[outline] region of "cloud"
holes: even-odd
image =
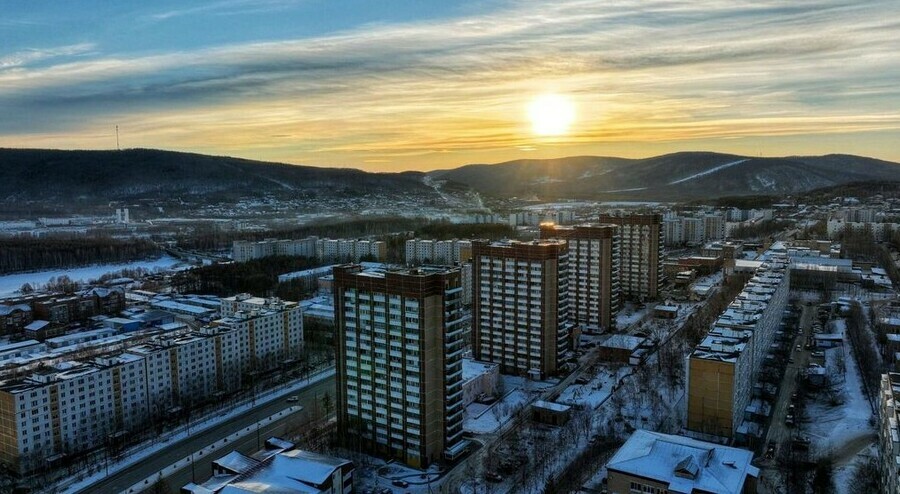
[[[715,0],[702,2],[617,0],[611,1],[514,2],[489,13],[436,21],[369,26],[317,38],[254,43],[141,56],[100,57],[31,68],[24,62],[0,73],[0,113],[27,116],[0,120],[0,145],[23,145],[58,140],[60,146],[94,143],[78,136],[99,135],[115,120],[138,144],[311,162],[355,162],[429,156],[442,150],[468,151],[576,146],[607,142],[643,142],[860,132],[899,132],[900,56],[895,34],[900,6],[893,1],[849,2],[823,0],[787,5],[776,1],[748,4]],[[524,116],[528,98],[551,90],[567,94],[577,103],[579,119],[571,135],[550,141],[533,138]],[[244,1],[227,1],[202,8],[221,11],[244,7]],[[165,15],[198,15],[188,9]],[[896,143],[885,148],[900,158]]]
[[[95,44],[91,43],[82,43],[57,47],[41,49],[33,49],[25,50],[0,57],[0,71],[7,69],[29,65],[38,62],[59,57],[68,57],[76,55],[83,55],[95,49]]]

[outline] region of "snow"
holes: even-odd
[[[539,392],[557,384],[558,380],[535,381],[516,376],[500,375],[501,385],[507,392],[501,399],[490,405],[478,403],[472,403],[466,407],[463,429],[476,434],[488,434],[496,432],[503,426],[510,421],[517,411],[523,408],[536,399]]]
[[[669,185],[674,185],[696,179],[722,170],[745,162],[750,160],[746,159],[740,160],[723,164],[687,177],[670,182]]]
[[[759,470],[750,464],[754,453],[749,451],[696,440],[685,437],[638,430],[629,439],[616,453],[608,463],[607,468],[657,480],[668,485],[673,492],[689,492],[700,491],[707,492],[738,493],[743,492],[743,486],[748,475],[757,477]],[[694,478],[681,476],[676,473],[680,468],[693,472],[698,472]]]
[[[299,380],[288,386],[271,390],[258,396],[255,401],[248,401],[242,404],[234,406],[227,411],[194,423],[187,427],[183,427],[170,432],[156,439],[154,443],[145,443],[133,446],[131,451],[123,455],[122,461],[108,465],[108,473],[106,469],[99,469],[96,473],[83,477],[73,475],[64,479],[58,486],[63,493],[76,493],[104,479],[109,474],[114,474],[129,467],[154,454],[167,448],[184,439],[227,421],[258,406],[284,397],[289,394],[294,393],[329,377],[334,375],[334,368],[330,368],[306,380]],[[299,407],[292,407],[280,413],[296,411]],[[260,422],[267,423],[273,421],[272,416]],[[211,445],[206,448],[219,449],[215,445]],[[152,479],[157,478],[158,474],[153,474]],[[257,430],[252,425],[252,430]]]
[[[181,264],[181,260],[168,256],[163,256],[157,259],[151,259],[127,263],[109,264],[102,264],[78,268],[49,270],[24,273],[11,274],[0,276],[0,296],[9,296],[15,294],[26,282],[34,287],[48,283],[51,278],[58,278],[66,275],[74,281],[87,281],[100,278],[102,275],[127,269],[133,269],[142,268],[154,271],[158,269],[163,270],[172,269]]]
[[[508,393],[500,400],[489,406],[473,403],[466,408],[466,417],[463,424],[464,430],[474,433],[486,434],[497,432],[515,413],[529,402],[530,396],[523,391],[517,389]]]
[[[855,360],[850,353],[850,344],[826,350],[826,366],[830,369],[836,366],[831,363],[836,361],[839,353],[843,356],[845,370],[843,383],[838,387],[842,392],[844,403],[838,406],[830,406],[823,396],[809,404],[806,413],[807,417],[814,418],[809,423],[805,423],[803,427],[816,451],[834,451],[853,440],[872,435],[875,431],[869,422],[873,412],[862,388],[862,380]]]
[[[642,309],[636,310],[634,306],[631,302],[626,302],[622,310],[620,310],[616,317],[617,328],[622,330],[646,317],[649,312],[649,308],[646,307]]]
[[[598,372],[591,381],[583,385],[573,384],[564,389],[557,400],[558,402],[566,404],[579,404],[592,409],[596,408],[606,401],[612,392],[613,386],[632,370],[627,366],[622,366],[617,368],[605,367],[601,367]]]

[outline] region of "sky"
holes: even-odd
[[[121,148],[158,148],[309,165],[352,167],[373,171],[426,170],[515,159],[589,155],[644,157],[677,151],[704,150],[767,156],[852,153],[900,162],[900,3],[895,0],[813,0],[736,2],[732,0],[524,0],[514,1],[358,0],[66,1],[4,0],[0,22],[0,147],[115,149],[117,124]],[[534,134],[528,104],[545,94],[556,94],[571,102],[575,117],[566,134],[550,136]]]

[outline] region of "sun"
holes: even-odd
[[[529,105],[528,114],[534,133],[538,135],[547,136],[563,135],[567,133],[575,118],[575,109],[573,104],[567,97],[556,94],[545,94],[535,98]]]

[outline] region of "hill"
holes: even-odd
[[[900,181],[900,164],[852,155],[803,156],[778,158],[758,158],[707,152],[683,152],[642,159],[630,159],[586,156],[544,160],[519,160],[493,165],[470,165],[455,169],[432,172],[431,177],[467,184],[483,194],[506,196],[553,198],[674,200],[700,200],[726,196],[795,194],[819,188],[861,181],[885,180]]]
[[[504,198],[515,197],[548,200],[563,198],[606,200],[704,201],[727,196],[777,196],[850,183],[900,181],[900,164],[851,155],[804,156],[779,158],[757,158],[706,152],[684,152],[643,159],[583,156],[543,160],[519,160],[493,165],[479,164],[432,172],[374,173],[345,168],[327,168],[263,162],[236,158],[145,149],[117,151],[75,151],[19,149],[0,149],[0,213],[7,218],[110,210],[113,204],[138,204],[172,217],[177,214],[232,216],[244,208],[257,215],[275,212],[390,214],[429,211],[438,214],[443,211],[481,207],[480,195]]]

